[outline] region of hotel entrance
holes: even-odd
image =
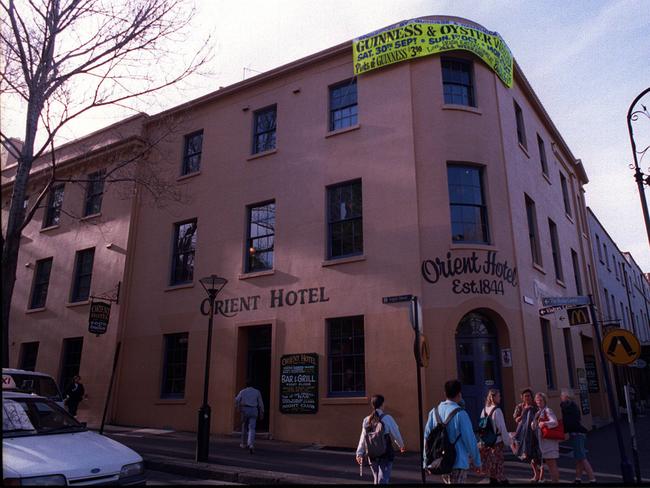
[[[269,426],[269,418],[271,410],[270,399],[272,329],[272,325],[259,325],[261,326],[241,327],[239,331],[237,390],[235,394],[249,383],[260,391],[264,404],[265,414],[263,419],[257,422],[257,432],[268,432]],[[239,413],[235,414],[235,429],[240,431],[239,418]]]

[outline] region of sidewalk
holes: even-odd
[[[257,440],[255,454],[251,455],[248,451],[239,447],[239,437],[211,435],[209,463],[198,463],[194,461],[196,441],[196,433],[108,426],[105,430],[107,435],[139,452],[144,458],[147,469],[168,472],[191,477],[204,478],[247,484],[339,484],[372,483],[372,476],[369,467],[363,466],[363,476],[359,477],[359,466],[354,462],[354,449],[329,449],[313,445],[261,439]],[[590,457],[598,478],[601,482],[621,482],[620,467],[614,428],[611,424],[589,434],[588,446],[590,450]],[[391,482],[414,484],[421,483],[419,467],[419,452],[409,452],[396,456]],[[645,479],[650,479],[650,417],[638,419],[637,427],[642,474]],[[530,468],[507,452],[506,457],[506,474],[512,482],[527,482],[531,475]],[[561,477],[566,482],[574,479],[574,463],[569,453],[560,457]],[[470,473],[468,481],[487,484],[487,480]],[[439,477],[427,476],[427,483],[441,482]],[[627,424],[622,424],[622,429],[627,438]],[[631,450],[627,451],[631,463]]]

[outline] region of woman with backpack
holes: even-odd
[[[509,483],[504,473],[504,456],[503,451],[504,445],[511,446],[511,439],[506,426],[503,413],[499,406],[501,398],[499,389],[490,389],[487,395],[484,409],[482,411],[478,429],[479,437],[479,448],[482,467],[481,474],[490,478],[490,484],[507,484]]]
[[[531,424],[532,429],[536,432],[539,443],[542,458],[542,462],[546,464],[551,475],[551,481],[554,483],[559,483],[559,471],[557,461],[559,457],[559,444],[560,440],[553,437],[550,431],[559,425],[557,417],[550,407],[547,406],[547,395],[539,391],[535,396],[535,400],[538,410]],[[562,430],[562,436],[564,435]]]
[[[373,409],[369,416],[363,418],[361,435],[356,453],[356,461],[362,467],[364,457],[368,458],[371,471],[373,475],[374,484],[389,484],[394,458],[393,442],[402,453],[406,451],[398,426],[393,418],[383,412],[384,398],[381,394],[372,396],[371,402]]]

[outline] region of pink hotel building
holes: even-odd
[[[584,199],[585,168],[570,150],[515,61],[513,86],[509,89],[480,58],[464,50],[451,51],[386,66],[355,77],[350,41],[191,101],[154,116],[138,116],[71,144],[79,148],[117,133],[114,144],[69,163],[70,173],[90,174],[116,160],[110,155],[161,140],[147,155],[147,166],[174,183],[186,197],[160,206],[140,187],[127,200],[110,183],[103,188],[65,184],[65,197],[52,198],[25,231],[12,316],[11,364],[33,361],[36,368],[62,378],[77,367],[90,397],[79,413],[83,419],[99,423],[117,342],[122,343],[108,421],[124,425],[195,430],[202,398],[208,321],[199,308],[206,295],[197,279],[214,273],[229,280],[216,299],[209,391],[213,433],[230,434],[239,423],[232,399],[249,379],[263,392],[268,414],[261,428],[279,440],[353,446],[372,394],[383,392],[411,450],[418,447],[416,370],[408,303],[383,304],[382,297],[413,294],[421,304],[421,325],[431,356],[422,374],[425,411],[442,399],[444,380],[459,377],[469,412],[476,419],[488,388],[500,388],[508,420],[524,386],[548,392],[553,407],[558,408],[560,387],[584,387],[586,374],[600,376],[599,365],[584,362],[596,352],[591,326],[567,327],[563,313],[540,315],[543,297],[598,294]],[[108,333],[98,337],[88,332],[89,297],[112,289],[121,281],[119,304],[113,304]],[[587,426],[609,416],[603,394],[582,389],[579,399]],[[104,194],[97,226],[69,216],[98,194]],[[11,168],[3,170],[3,202],[10,186]],[[62,212],[54,230],[47,220],[57,210]],[[41,293],[48,274],[50,293]]]

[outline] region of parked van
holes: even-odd
[[[44,373],[17,369],[2,368],[2,377],[3,391],[10,390],[17,390],[32,393],[49,399],[55,402],[63,408],[64,403],[64,399],[55,380],[51,376]]]

